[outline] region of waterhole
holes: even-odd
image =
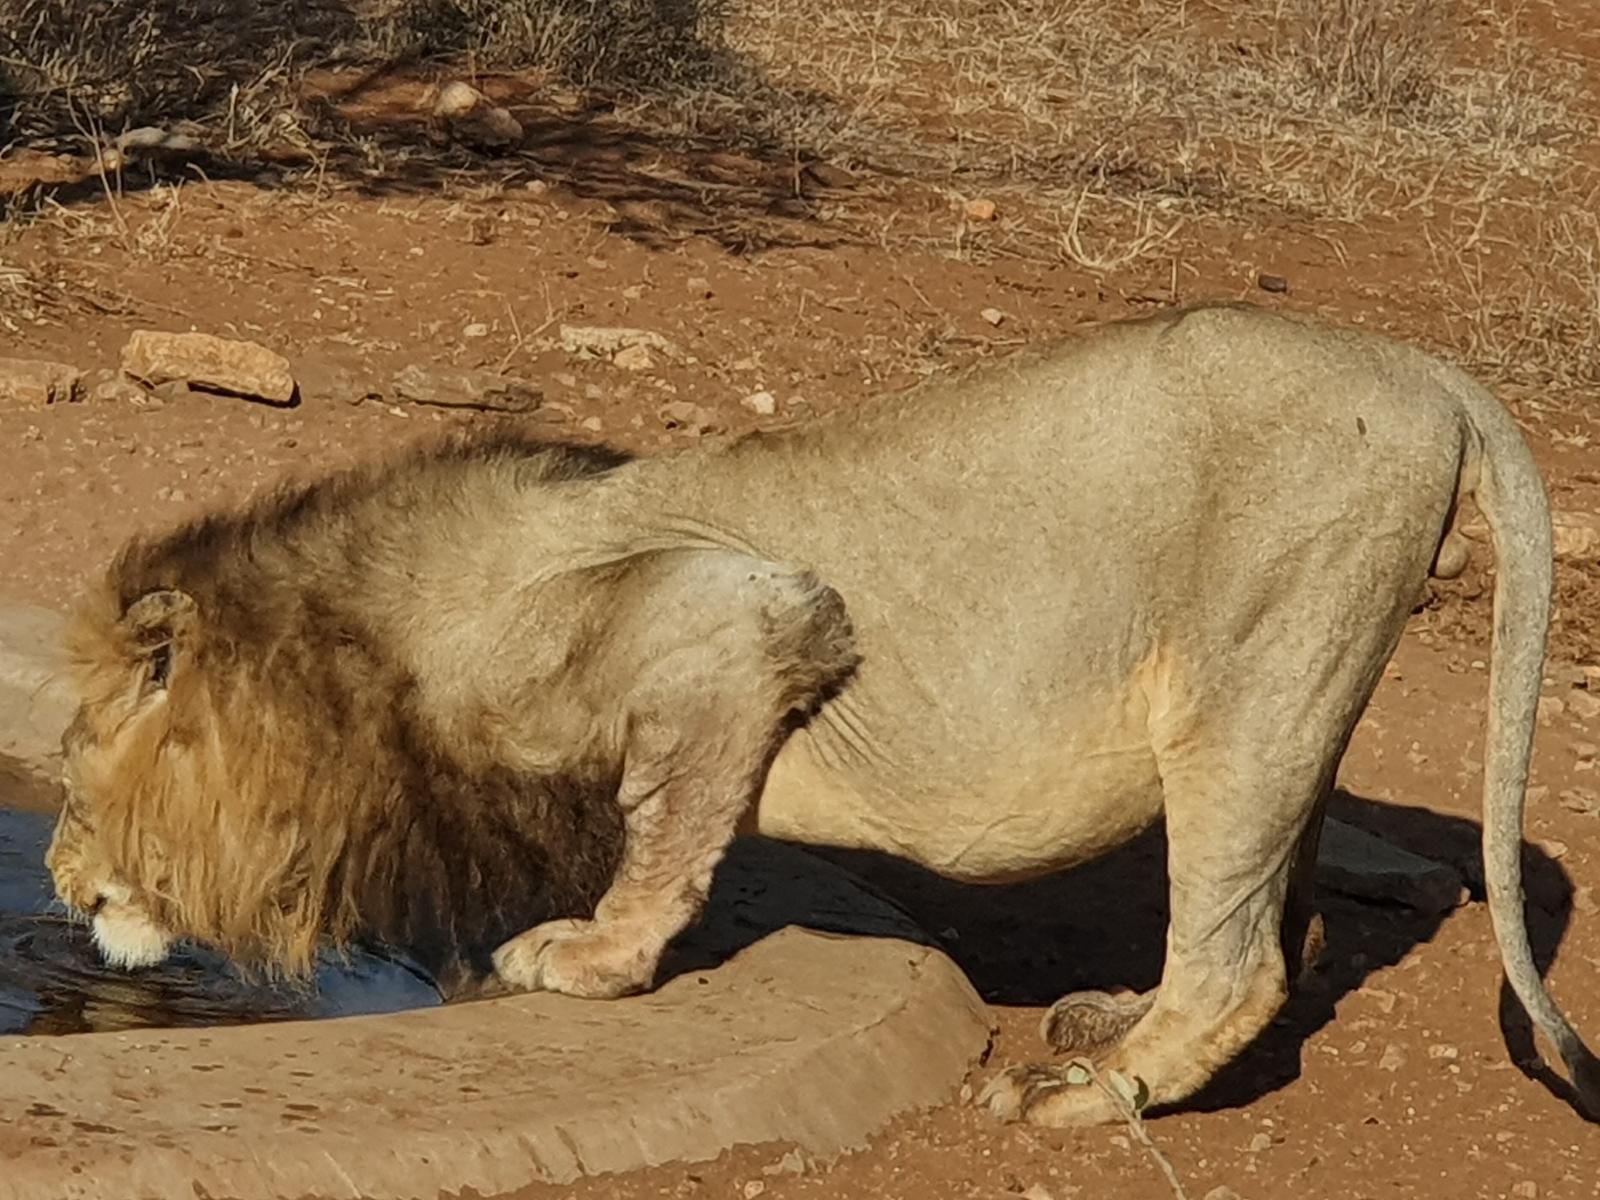
[[[54,817],[47,813],[0,807],[0,1034],[56,1035],[156,1027],[225,1025],[352,1015],[424,1007],[439,1003],[439,993],[422,972],[408,963],[358,951],[343,960],[325,959],[310,982],[298,985],[243,980],[223,958],[200,948],[183,947],[158,967],[128,970],[109,967],[99,959],[87,926],[60,913],[43,860]]]

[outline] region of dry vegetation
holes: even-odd
[[[859,195],[887,195],[908,178],[955,201],[977,194],[1004,201],[1004,218],[990,227],[961,228],[941,247],[958,256],[1054,257],[1104,275],[1147,260],[1169,260],[1173,293],[1183,284],[1172,241],[1265,218],[1315,223],[1336,248],[1340,229],[1421,219],[1451,322],[1445,347],[1504,380],[1536,386],[1593,382],[1600,376],[1600,227],[1595,220],[1596,168],[1582,159],[1596,132],[1575,64],[1535,51],[1518,0],[1242,0],[1222,6],[1182,0],[1002,0],[980,5],[961,0],[744,0],[321,0],[294,4],[237,0],[0,0],[0,141],[82,150],[144,123],[195,133],[225,163],[270,157],[327,176],[387,177],[419,148],[351,128],[334,105],[305,92],[306,72],[342,62],[377,73],[400,67],[536,67],[612,97],[616,120],[670,143],[738,147],[772,161],[829,161],[857,172]],[[861,238],[931,245],[926,231],[840,202],[808,210]],[[448,163],[452,183],[470,175],[471,163]]]
[[[242,293],[278,276],[350,314],[362,289],[254,237],[217,237],[219,203],[189,185],[230,172],[259,187],[227,194],[227,220],[245,227],[269,208],[293,210],[294,224],[338,224],[377,211],[419,226],[403,278],[425,241],[472,241],[491,218],[507,244],[571,243],[599,255],[607,238],[714,238],[729,260],[774,241],[758,228],[777,210],[800,232],[789,245],[883,247],[921,263],[942,254],[966,267],[1018,259],[1103,283],[1110,309],[1183,300],[1232,276],[1194,265],[1209,248],[1243,261],[1254,238],[1315,241],[1343,268],[1324,276],[1346,290],[1327,307],[1416,295],[1380,319],[1459,358],[1494,382],[1548,447],[1587,449],[1591,426],[1572,418],[1600,379],[1600,110],[1586,93],[1582,67],[1536,38],[1519,0],[484,0],[0,0],[0,167],[10,148],[44,149],[82,163],[83,186],[0,194],[0,329],[14,332],[64,311],[115,313],[126,298],[97,290],[81,263],[113,246],[124,263],[203,272]],[[330,67],[361,81],[534,78],[519,113],[550,139],[495,158],[429,141],[412,102],[363,110],[326,85]],[[876,320],[889,292],[852,309],[847,364],[873,390],[1028,337],[1041,326],[954,332],[951,301],[929,301],[907,270],[899,317]],[[782,390],[786,408],[820,376],[764,374],[747,306],[717,317],[737,352],[698,365],[728,391]],[[539,282],[522,309],[472,313],[515,334],[490,366],[523,368],[579,291]],[[1576,661],[1600,656],[1593,563],[1560,565],[1558,648]],[[403,353],[487,300],[463,289],[419,295],[411,341],[348,327],[338,335],[381,353]],[[150,124],[196,139],[205,152],[124,172],[107,164],[119,133]],[[1483,577],[1475,571],[1439,592],[1474,604],[1436,603],[1424,622],[1452,644],[1481,641]],[[47,222],[80,260],[6,265],[9,238]],[[573,198],[618,201],[624,192],[659,218],[581,213]],[[563,209],[526,203],[529,183],[563,191]],[[1360,278],[1387,239],[1408,251]],[[995,201],[996,220],[965,219],[965,201]],[[613,143],[614,159],[584,159],[586,140]],[[845,307],[794,284],[801,306]],[[211,222],[204,240],[185,226],[207,204]],[[822,164],[839,169],[815,188],[800,181]],[[1148,1148],[1134,1105],[1128,1133]],[[1181,1189],[1154,1148],[1162,1179]],[[795,315],[793,341],[812,336]]]

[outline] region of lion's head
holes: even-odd
[[[418,684],[370,607],[385,584],[369,569],[375,524],[431,511],[426,498],[402,507],[386,491],[399,478],[415,489],[430,485],[429,464],[498,455],[515,470],[538,450],[496,443],[412,456],[386,468],[352,471],[126,547],[68,620],[68,647],[80,708],[63,741],[67,797],[47,859],[60,899],[91,923],[106,960],[130,966],[158,963],[177,940],[207,943],[247,970],[304,977],[322,946],[371,938],[408,950],[436,974],[458,974],[465,985],[486,972],[497,941],[542,919],[591,911],[620,853],[621,825],[612,800],[616,781],[600,768],[538,778],[497,767],[471,744],[471,730],[438,728],[418,709]],[[390,530],[397,546],[415,545],[415,530]],[[459,475],[442,468],[440,488]]]
[[[252,671],[230,671],[215,637],[207,638],[195,599],[182,590],[151,589],[123,607],[109,590],[92,597],[74,616],[68,635],[81,707],[63,740],[65,800],[46,859],[59,897],[76,913],[89,917],[97,943],[108,962],[129,967],[157,964],[179,938],[206,941],[246,964],[265,964],[294,975],[309,969],[321,935],[339,932],[329,925],[328,897],[308,883],[340,833],[327,822],[315,825],[304,820],[306,791],[313,779],[302,729],[285,728],[282,702],[261,692]]]

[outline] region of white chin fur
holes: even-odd
[[[165,960],[171,948],[171,939],[141,914],[116,909],[95,914],[92,923],[93,938],[100,953],[109,965],[124,969],[154,966]]]

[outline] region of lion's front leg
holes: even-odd
[[[510,986],[526,990],[544,990],[585,998],[613,998],[649,989],[666,946],[700,914],[715,869],[733,835],[740,814],[753,798],[754,783],[747,772],[743,778],[677,779],[653,787],[624,784],[622,797],[626,810],[625,851],[615,881],[599,903],[593,919],[567,919],[541,923],[504,943],[492,956],[497,975]]]
[[[639,555],[615,578],[626,586],[611,609],[619,614],[596,641],[605,650],[589,668],[603,694],[608,673],[632,681],[626,702],[608,726],[624,732],[619,757],[625,768],[617,799],[625,816],[624,852],[616,876],[590,920],[549,921],[508,940],[492,956],[497,974],[507,985],[601,999],[649,989],[668,943],[700,914],[715,870],[744,812],[757,798],[772,760],[798,715],[810,712],[855,666],[856,658],[842,599],[811,575],[728,551],[675,550]]]

